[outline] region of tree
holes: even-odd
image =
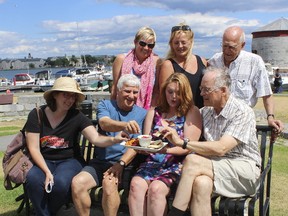
[[[29,63],[29,68],[34,69],[35,68],[35,64],[33,63]]]
[[[63,67],[68,67],[69,66],[69,62],[67,58],[63,57],[59,57],[61,58],[57,58],[55,63],[57,67],[58,66]]]
[[[72,62],[73,66],[76,66],[78,62],[78,60],[75,55],[72,55],[71,59],[70,57],[70,62]]]

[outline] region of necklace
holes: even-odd
[[[164,118],[164,120],[166,120],[168,122],[174,122],[176,120],[177,116],[175,115],[169,118]]]

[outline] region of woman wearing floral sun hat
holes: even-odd
[[[119,54],[116,58],[113,64],[113,83],[111,93],[111,99],[116,99],[116,89],[117,83],[121,75],[126,74],[133,74],[137,76],[140,80],[141,84],[141,88],[139,94],[136,104],[141,107],[148,109],[156,104],[157,96],[159,92],[158,81],[158,74],[160,69],[160,65],[161,61],[158,55],[153,52],[156,42],[156,34],[152,28],[147,27],[143,27],[138,30],[135,36],[134,41],[134,48],[130,50],[127,54]]]
[[[81,91],[76,81],[69,77],[61,77],[56,80],[52,88],[44,93],[44,98],[47,104],[40,107],[39,115],[42,123],[39,126],[37,110],[33,109],[29,114],[25,127],[27,145],[33,161],[34,165],[28,173],[25,185],[30,200],[37,215],[55,215],[62,205],[66,203],[70,198],[70,187],[72,178],[81,171],[82,167],[80,160],[80,150],[77,138],[80,131],[91,143],[101,147],[105,147],[126,140],[124,133],[120,133],[115,137],[108,137],[99,135],[95,128],[92,124],[90,119],[85,116],[78,108],[79,104],[85,99],[85,95]]]

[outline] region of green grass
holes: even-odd
[[[288,189],[287,185],[288,179],[288,166],[287,159],[288,149],[287,145],[283,145],[283,140],[279,139],[280,144],[275,146],[274,151],[273,157],[272,174],[271,205],[270,215],[274,216],[286,216],[288,211],[288,206],[286,201],[288,200]],[[277,142],[278,144],[278,139]]]
[[[1,127],[0,134],[0,136],[4,136],[16,134],[18,132],[22,129],[22,127],[16,126],[8,126],[4,127]]]
[[[288,207],[287,203],[288,197],[288,189],[287,185],[288,179],[288,164],[287,162],[288,146],[284,144],[284,140],[280,138],[274,148],[273,164],[272,171],[272,182],[271,195],[271,199],[270,216],[286,216],[288,211]],[[20,203],[15,201],[16,197],[23,193],[23,190],[21,186],[15,190],[9,191],[5,190],[3,183],[3,178],[2,165],[0,169],[1,170],[0,177],[0,201],[1,205],[0,214],[2,216],[13,216],[17,215],[16,211]],[[0,152],[0,156],[1,162],[3,157],[3,152]],[[24,209],[19,216],[24,216],[25,214]]]
[[[22,211],[21,214],[17,214],[17,212],[16,211],[20,203],[15,201],[15,198],[22,194],[23,193],[23,189],[22,186],[20,186],[14,190],[8,191],[4,188],[3,171],[1,165],[0,171],[1,169],[0,178],[0,201],[1,205],[0,214],[2,216],[14,216],[16,215],[23,216],[25,215],[25,211]],[[2,162],[2,160],[4,153],[2,152],[0,152],[0,158]]]

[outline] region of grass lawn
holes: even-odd
[[[14,190],[8,191],[4,188],[3,171],[2,166],[1,164],[0,171],[0,201],[1,205],[0,214],[2,216],[13,216],[18,215],[16,211],[20,203],[16,202],[15,199],[18,195],[22,194],[23,192],[22,186],[20,186]],[[0,152],[0,159],[2,163],[3,153],[4,152]],[[19,216],[25,215],[25,211],[22,211],[20,215],[19,213]]]
[[[275,117],[283,122],[287,123],[288,125],[288,114],[287,109],[288,99],[288,95],[282,96],[284,95],[279,95],[275,94],[273,98],[274,99],[274,103]],[[263,100],[261,99],[259,99],[258,102],[254,108],[260,110],[265,110],[263,106]]]
[[[272,179],[271,200],[270,215],[275,216],[286,216],[288,211],[288,206],[286,202],[288,199],[288,186],[287,188],[288,174],[287,172],[288,168],[287,158],[288,150],[288,146],[283,144],[283,140],[279,139],[276,144],[274,148],[274,152],[272,172]],[[15,198],[23,192],[21,186],[15,190],[9,191],[5,190],[3,183],[3,178],[2,165],[0,171],[0,201],[1,205],[0,214],[2,216],[13,216],[17,215],[16,211],[20,203],[15,202]],[[2,161],[3,156],[3,152],[0,152],[0,160]],[[19,216],[24,216],[25,212],[23,210]]]

